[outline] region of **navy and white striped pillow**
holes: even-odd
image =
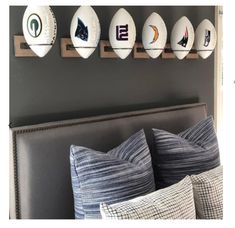
[[[133,135],[119,146],[105,153],[79,146],[72,145],[70,151],[71,174],[72,178],[72,183],[74,198],[75,218],[82,219],[94,219],[101,218],[99,203],[104,202],[110,204],[116,203],[134,198],[155,191],[155,186],[151,158],[143,129]]]
[[[217,139],[216,134],[214,129],[213,120],[211,115],[194,126],[184,131],[177,135],[170,133],[166,131],[157,129],[153,129],[154,136],[155,142],[155,149],[156,149],[152,155],[153,163],[153,167],[155,174],[155,180],[157,188],[163,188],[175,183],[181,180],[187,175],[198,174],[202,172],[207,171],[220,165],[219,151]]]

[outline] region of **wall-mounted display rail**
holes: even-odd
[[[23,35],[15,35],[14,38],[15,57],[37,57],[37,55],[31,50],[29,46],[25,40]],[[81,57],[78,53],[74,47],[72,42],[70,38],[61,38],[60,41],[61,57],[64,58],[81,58]],[[100,53],[100,58],[111,58],[109,59],[119,58],[115,52],[113,50],[109,41],[107,40],[100,40],[99,44],[100,50],[99,55]],[[135,44],[132,51],[133,53],[133,58],[136,59],[150,59],[149,55],[146,52],[141,42],[135,42]],[[176,57],[171,48],[170,44],[168,42],[160,56],[163,59],[175,59]],[[199,59],[199,55],[197,53],[196,49],[192,48],[189,53],[185,58],[188,59]]]

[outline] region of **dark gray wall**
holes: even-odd
[[[70,23],[77,7],[73,6],[68,7],[62,6],[52,7],[57,20],[58,30],[56,42],[50,52],[43,58],[18,58],[14,57],[13,35],[22,35],[22,17],[26,7],[10,6],[10,126],[17,126],[87,116],[146,108],[197,102],[207,102],[209,114],[213,115],[214,89],[214,54],[205,60],[168,60],[159,58],[154,60],[133,59],[131,54],[126,60],[116,59],[100,59],[99,54],[99,46],[90,58],[86,60],[79,58],[60,58],[60,38],[69,37]],[[158,12],[166,23],[168,31],[168,41],[174,23],[183,15],[187,16],[191,21],[195,29],[202,20],[207,18],[214,23],[214,7],[205,6],[199,7],[194,6],[186,7],[163,6],[159,7],[152,6],[140,7],[125,6],[135,21],[137,32],[137,41],[141,41],[142,27],[147,17],[154,11]],[[108,39],[108,32],[109,24],[113,15],[122,6],[114,7],[99,6],[94,8],[99,18],[101,25],[101,39]]]

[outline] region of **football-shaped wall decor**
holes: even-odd
[[[193,27],[191,23],[187,17],[183,16],[176,22],[172,30],[171,35],[170,44],[171,42],[171,47],[174,53],[178,59],[182,59],[188,54],[192,47],[194,42],[194,31]]]
[[[57,27],[56,20],[54,14],[49,6],[28,6],[24,12],[22,24],[24,37],[27,43],[34,53],[40,57],[44,57],[49,51],[53,45],[55,41],[57,32]]]
[[[88,58],[95,50],[98,44],[100,37],[101,30],[99,20],[96,13],[95,12],[92,7],[88,6],[82,6],[77,9],[77,10],[74,15],[71,22],[70,30],[70,34],[72,42],[76,50],[79,54],[80,56],[84,58]]]
[[[154,12],[147,18],[147,19],[144,24],[142,32],[142,41],[144,48],[148,54],[151,58],[157,58],[161,53],[164,50],[167,39],[167,31],[166,26],[163,20],[160,15]]]
[[[131,16],[125,9],[121,8],[116,12],[111,21],[109,29],[109,40],[112,47],[115,53],[122,59],[124,59],[130,54],[135,43],[136,35],[136,30],[134,22]]]
[[[204,19],[198,26],[195,33],[195,47],[197,51],[198,54],[204,59],[208,58],[212,53],[216,45],[217,35],[216,36],[216,31],[213,25],[208,19]]]

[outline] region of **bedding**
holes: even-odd
[[[140,130],[117,147],[105,153],[88,148],[85,147],[72,145],[70,152],[71,171],[74,200],[75,218],[80,219],[97,219],[101,218],[99,205],[101,201],[111,204],[131,199],[154,191],[155,190],[155,186],[150,154],[143,129]]]
[[[153,167],[155,174],[155,182],[158,189],[166,187],[171,185],[181,180],[187,175],[198,174],[202,172],[207,171],[216,167],[220,165],[219,149],[216,134],[214,128],[213,120],[211,116],[210,116],[195,125],[176,135],[164,130],[156,129],[152,129],[154,135],[155,149],[152,153]]]
[[[223,219],[223,168],[224,167],[220,166],[218,167],[213,169],[202,173],[197,175],[192,175],[191,178],[193,186],[194,198],[196,209],[197,218],[200,219]]]
[[[119,203],[110,205],[104,202],[100,204],[101,215],[103,219],[195,219],[196,217],[193,195],[192,183],[189,176],[186,176],[183,180],[171,186],[154,192],[146,195],[145,196],[141,196],[131,200]]]
[[[71,180],[71,167],[69,157],[69,148],[71,144],[77,145],[81,145],[87,148],[92,148],[98,151],[108,151],[120,144],[140,129],[144,128],[149,146],[151,150],[154,146],[152,128],[163,129],[176,134],[192,126],[207,116],[207,111],[206,104],[202,103],[194,103],[174,106],[140,110],[75,119],[63,120],[35,125],[28,125],[10,129],[10,140],[11,144],[9,157],[10,159],[10,191],[9,196],[10,200],[9,209],[11,219],[71,219],[75,217],[73,190]],[[75,180],[77,175],[74,175]]]

